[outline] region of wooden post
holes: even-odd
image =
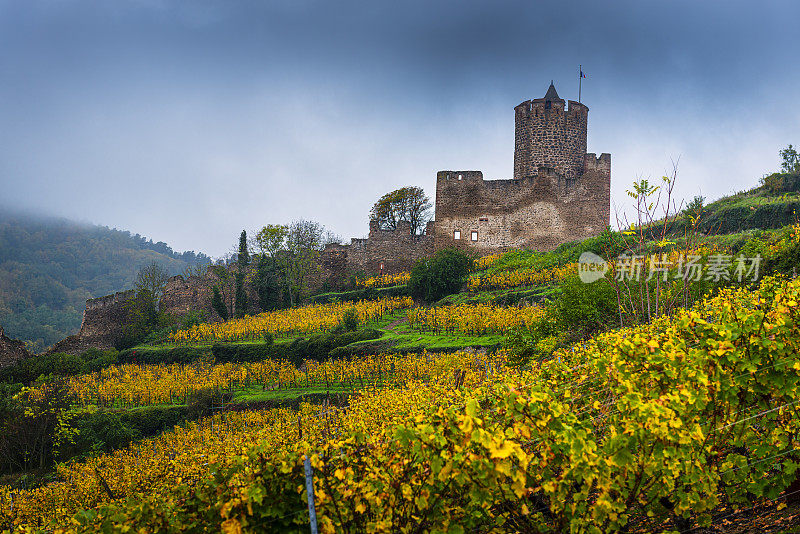
[[[318,534],[316,513],[315,509],[313,481],[313,470],[308,453],[305,457],[304,463],[308,503],[310,526],[311,534]]]

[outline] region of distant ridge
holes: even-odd
[[[187,267],[209,262],[210,258],[202,253],[189,252],[177,253],[164,242],[155,242],[145,237],[125,231],[55,217],[31,215],[0,207],[0,323],[9,337],[26,341],[32,351],[40,351],[79,329],[85,300],[130,288],[140,267],[155,260],[172,274],[181,274]]]

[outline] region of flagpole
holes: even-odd
[[[581,101],[581,97],[582,77],[582,65],[579,65],[579,98],[578,102],[580,103]]]

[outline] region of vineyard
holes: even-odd
[[[464,277],[461,291],[437,302],[423,302],[407,296],[309,305],[177,330],[167,345],[135,347],[125,359],[102,361],[91,371],[34,378],[11,393],[20,413],[15,433],[42,419],[58,436],[49,473],[32,484],[24,477],[0,483],[0,532],[308,532],[313,521],[308,508],[312,495],[317,526],[321,532],[701,532],[760,512],[796,520],[800,483],[800,280],[774,275],[753,283],[703,281],[692,300],[675,296],[694,289],[675,278],[661,285],[663,312],[646,321],[613,324],[617,317],[631,318],[654,289],[640,283],[625,303],[619,303],[609,280],[587,286],[578,280],[574,253],[554,259],[521,250],[480,258]],[[136,413],[171,414],[170,425],[113,442],[102,440],[119,429],[92,426],[97,421],[130,421]],[[800,232],[791,228],[756,243],[769,262],[800,249]],[[723,244],[708,243],[690,249],[704,259],[729,252]],[[375,279],[364,287],[397,286],[408,274]],[[672,272],[687,252],[678,246],[664,256]],[[55,456],[62,449],[83,454]],[[23,461],[42,452],[24,451]],[[0,459],[12,455],[0,445]]]
[[[266,335],[289,336],[327,331],[339,325],[346,312],[354,310],[360,322],[364,323],[377,320],[396,310],[411,307],[414,303],[408,296],[374,301],[360,301],[356,303],[337,303],[313,305],[250,316],[221,323],[204,323],[175,333],[171,339],[176,343],[188,343],[222,341],[243,341],[263,339]]]
[[[5,488],[1,495],[6,524],[48,525],[64,533],[127,528],[164,531],[192,530],[192,525],[215,525],[225,531],[286,529],[300,532],[308,528],[303,459],[310,456],[314,474],[316,514],[323,532],[367,529],[412,531],[434,525],[472,530],[557,531],[627,530],[637,532],[684,529],[688,518],[696,525],[707,525],[726,510],[763,503],[779,508],[785,506],[780,493],[797,479],[800,388],[800,282],[766,279],[756,291],[725,289],[694,307],[646,325],[600,335],[528,370],[507,366],[501,355],[489,360],[471,353],[412,356],[403,372],[394,361],[394,380],[351,397],[348,407],[303,406],[297,411],[223,413],[114,453],[59,467],[59,481],[13,495]],[[377,358],[328,368],[332,378],[347,383],[371,368],[391,372],[391,366]]]
[[[479,304],[471,304],[456,305],[424,308],[416,308],[409,311],[407,316],[409,324],[422,331],[428,331],[438,333],[460,333],[468,335],[503,334],[508,332],[517,327],[529,327],[542,318],[544,313],[543,308],[538,306],[512,307],[501,307],[493,305]]]
[[[442,366],[447,367],[452,365],[451,359],[444,359],[425,354],[381,354],[361,357],[350,360],[329,360],[322,362],[307,360],[298,368],[285,360],[267,360],[258,362],[232,363],[213,365],[203,362],[169,365],[138,365],[130,364],[109,367],[96,373],[74,377],[67,381],[66,386],[75,404],[82,407],[97,406],[112,408],[135,408],[160,404],[187,404],[194,394],[201,391],[230,392],[242,388],[260,387],[266,390],[309,389],[319,388],[352,390],[392,386],[440,374]],[[50,385],[44,385],[24,390],[21,394],[33,399],[42,399],[47,396]],[[502,352],[494,358],[504,358]],[[465,356],[458,352],[455,358]],[[493,359],[486,356],[487,363]]]

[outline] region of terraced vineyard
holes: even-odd
[[[796,519],[800,479],[800,281],[777,273],[755,282],[739,283],[721,276],[718,283],[694,285],[673,277],[663,288],[665,301],[690,290],[701,296],[686,306],[676,305],[649,321],[615,326],[616,316],[591,307],[597,298],[616,303],[610,278],[587,286],[577,280],[576,256],[593,242],[547,255],[516,251],[479,261],[460,292],[428,305],[401,297],[313,305],[179,331],[167,345],[139,346],[94,371],[33,381],[13,394],[31,425],[46,415],[55,427],[57,465],[34,485],[12,480],[0,487],[0,528],[10,531],[79,532],[240,532],[309,531],[309,472],[316,516],[320,531],[688,532],[767,514],[775,526]],[[132,421],[146,409],[152,414],[176,414],[175,424],[130,434],[124,440],[96,439],[89,452],[68,455],[97,431],[93,421]],[[763,237],[769,266],[800,249],[800,231],[789,228]],[[694,249],[703,258],[730,252],[725,243],[710,242]]]

